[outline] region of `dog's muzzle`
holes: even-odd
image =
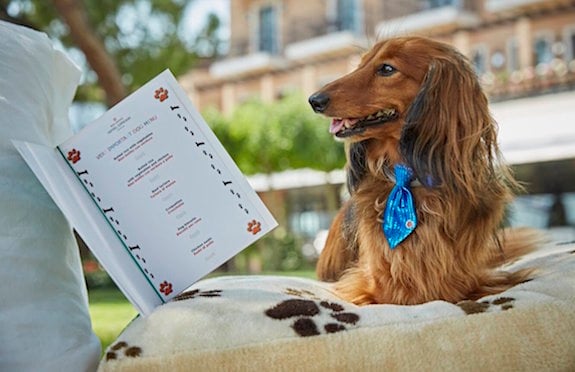
[[[308,101],[310,104],[313,110],[317,113],[323,113],[326,109],[329,103],[330,99],[330,98],[327,94],[320,92],[316,92],[309,97]]]

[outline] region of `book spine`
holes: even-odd
[[[134,256],[133,252],[140,249],[138,245],[134,246],[128,246],[123,238],[122,233],[112,224],[117,221],[111,216],[114,212],[113,206],[106,208],[102,206],[102,200],[92,191],[87,186],[94,186],[91,180],[89,180],[89,170],[77,171],[75,170],[71,163],[74,163],[76,158],[81,155],[73,150],[66,155],[58,145],[56,149],[82,186],[82,187],[88,194],[108,226],[114,233],[125,250],[146,280],[157,296],[161,303],[165,303],[164,298],[155,286],[151,281],[147,274]]]

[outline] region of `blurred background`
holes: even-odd
[[[379,40],[399,35],[425,35],[454,45],[470,59],[490,98],[492,112],[499,125],[501,151],[527,189],[509,206],[507,225],[544,228],[554,240],[575,241],[575,64],[575,1],[561,0],[139,0],[0,0],[0,18],[46,32],[83,70],[83,77],[70,115],[76,131],[166,68],[170,68],[280,224],[279,228],[223,266],[218,273],[278,273],[311,276],[332,218],[346,197],[343,146],[328,134],[328,120],[312,113],[306,97],[328,82],[354,69],[364,51]],[[108,290],[114,286],[86,248],[81,248],[91,302],[95,324],[112,324],[122,310],[129,318],[135,311]]]

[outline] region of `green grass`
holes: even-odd
[[[89,309],[92,321],[92,326],[102,345],[102,350],[105,350],[118,336],[121,332],[138,313],[135,309],[118,289],[97,289],[89,291],[89,300],[90,304]]]
[[[101,341],[103,351],[113,342],[137,314],[135,309],[124,296],[120,291],[115,288],[109,289],[93,289],[89,291],[89,309],[92,321],[92,326],[94,331]],[[315,272],[311,271],[277,272],[270,272],[262,273],[262,275],[294,276],[315,279]],[[237,275],[233,273],[229,275]]]

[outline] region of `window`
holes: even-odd
[[[341,31],[352,31],[356,32],[359,31],[359,13],[357,4],[357,0],[337,0],[336,30]]]
[[[575,59],[575,26],[569,26],[571,27],[567,27],[564,31],[564,43],[566,48],[565,49],[565,60],[568,62]]]
[[[314,238],[319,231],[329,229],[335,211],[328,211],[329,197],[330,188],[325,186],[310,187],[297,189],[290,189],[287,193],[287,197],[286,201],[287,209],[289,229],[297,235],[306,238]]]
[[[571,60],[575,59],[575,32],[572,32],[569,36],[568,45],[568,49],[569,47],[570,54],[568,58]]]
[[[519,54],[519,48],[518,44],[517,39],[513,38],[508,40],[507,45],[507,68],[509,72],[516,71],[520,69]]]
[[[272,54],[276,54],[278,52],[277,25],[277,12],[275,7],[271,6],[265,6],[259,9],[259,19],[258,42],[258,51],[265,52]]]
[[[322,230],[328,230],[333,216],[326,211],[301,211],[303,212],[291,214],[289,218],[291,230],[298,235],[303,237],[310,238],[315,237],[318,232]]]
[[[508,219],[510,226],[514,227],[519,226],[527,226],[542,229],[547,227],[549,218],[549,211],[553,202],[553,198],[551,194],[540,194],[536,195],[517,196],[509,206],[509,214]]]
[[[449,6],[456,5],[457,0],[428,0],[427,3],[427,8],[431,9],[445,6]]]
[[[553,56],[550,39],[545,37],[540,37],[535,40],[534,49],[535,56],[534,58],[535,66],[542,64],[549,63],[553,58]]]
[[[476,48],[472,56],[472,62],[476,72],[479,77],[487,72],[487,66],[486,62],[487,58],[487,54],[485,48],[481,47],[480,48]]]

